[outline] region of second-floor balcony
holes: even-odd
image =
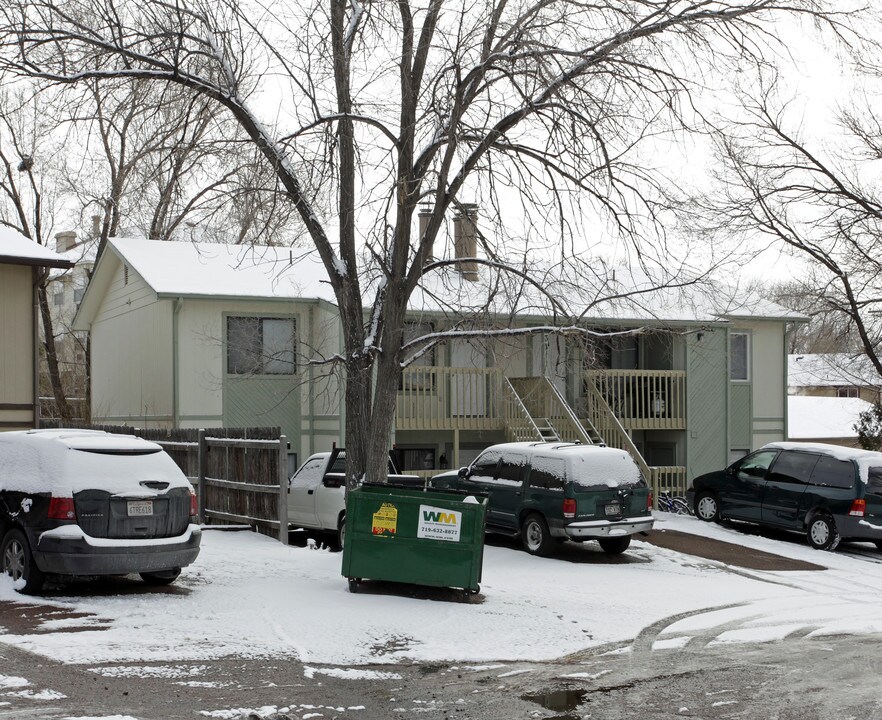
[[[663,429],[682,430],[686,428],[686,375],[685,371],[661,370],[592,370],[586,372],[586,410],[590,418],[602,415],[603,405],[607,406],[626,430],[646,430]]]

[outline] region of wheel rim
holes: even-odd
[[[810,528],[810,536],[813,543],[817,545],[825,545],[830,536],[830,530],[826,521],[820,520],[813,522]]]
[[[345,542],[345,524],[341,524],[338,535],[340,548],[343,549]]]
[[[698,514],[703,519],[711,519],[717,514],[717,505],[715,500],[711,496],[706,496],[701,498],[698,504]]]
[[[540,547],[542,540],[542,529],[536,521],[530,521],[527,525],[525,534],[528,548],[532,550],[536,550]]]
[[[14,581],[18,581],[24,575],[25,565],[24,547],[18,539],[14,539],[7,545],[3,559],[3,568],[6,574],[10,575]]]

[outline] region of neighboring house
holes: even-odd
[[[803,441],[815,440],[848,446],[857,447],[857,433],[854,428],[860,413],[879,400],[882,380],[866,356],[843,353],[791,354],[788,358],[788,384],[790,416],[789,439]]]
[[[866,356],[843,353],[827,353],[825,354],[792,354],[788,356],[788,391],[790,395],[796,395],[820,397],[859,398],[871,403],[879,400],[882,380]]]
[[[637,332],[593,339],[583,335],[563,337],[549,329],[549,313],[521,286],[497,287],[488,313],[479,273],[472,266],[427,280],[413,298],[408,334],[413,338],[430,331],[471,328],[475,334],[442,342],[405,369],[398,401],[394,443],[405,470],[431,472],[468,463],[486,445],[507,440],[552,439],[602,441],[631,451],[657,487],[683,491],[692,476],[721,467],[767,442],[786,439],[786,351],[789,326],[806,318],[770,303],[744,297],[721,308],[721,288],[706,293],[699,286],[648,291],[646,280],[627,274],[602,292],[645,291],[635,298],[589,305],[585,280],[542,279],[543,285],[576,307],[591,307],[582,320],[585,329]],[[329,358],[342,350],[339,317],[324,268],[311,255],[288,249],[112,239],[98,263],[73,327],[91,331],[93,419],[98,422],[187,427],[281,425],[298,460],[344,439],[342,395],[325,365],[303,362],[303,358]],[[504,327],[513,315],[515,327],[530,333],[488,335],[488,326]]]
[[[38,274],[48,268],[67,268],[72,265],[69,261],[11,229],[0,227],[0,430],[26,429],[37,426],[36,404],[39,372],[39,334],[37,290]]]
[[[871,403],[856,397],[827,397],[790,395],[788,399],[789,417],[789,439],[794,441],[830,443],[850,447],[859,447],[855,425],[858,421],[860,413],[871,408]]]

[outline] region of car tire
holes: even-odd
[[[709,522],[718,522],[720,519],[720,513],[719,502],[716,495],[711,492],[705,491],[700,493],[696,496],[694,504],[695,516],[704,521]]]
[[[544,557],[550,555],[555,545],[554,541],[550,534],[547,523],[541,514],[533,513],[526,516],[522,523],[521,532],[521,537],[523,545],[528,553]]]
[[[143,582],[149,585],[156,586],[162,586],[171,584],[177,579],[181,572],[181,568],[175,568],[167,571],[155,572],[144,572],[139,574]]]
[[[345,524],[345,515],[340,520],[338,526],[336,537],[336,546],[339,551],[343,551],[345,543]]]
[[[807,540],[814,549],[832,551],[838,546],[841,539],[833,518],[828,515],[820,513],[814,516],[808,524],[806,531]]]
[[[617,555],[626,551],[630,545],[631,539],[631,535],[626,535],[626,536],[603,538],[598,539],[598,543],[604,552],[611,555]]]
[[[17,529],[11,529],[5,535],[0,546],[0,558],[3,573],[12,577],[13,581],[23,581],[24,585],[18,590],[25,594],[31,594],[38,593],[42,588],[45,581],[45,575],[36,565],[27,540],[23,532]]]

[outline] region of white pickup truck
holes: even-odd
[[[289,480],[288,499],[288,515],[289,529],[300,528],[334,534],[337,546],[342,550],[345,533],[345,449],[337,448],[332,451],[318,453],[310,456]],[[400,474],[390,455],[387,481],[392,484],[407,484],[424,483],[423,479],[417,476]]]

